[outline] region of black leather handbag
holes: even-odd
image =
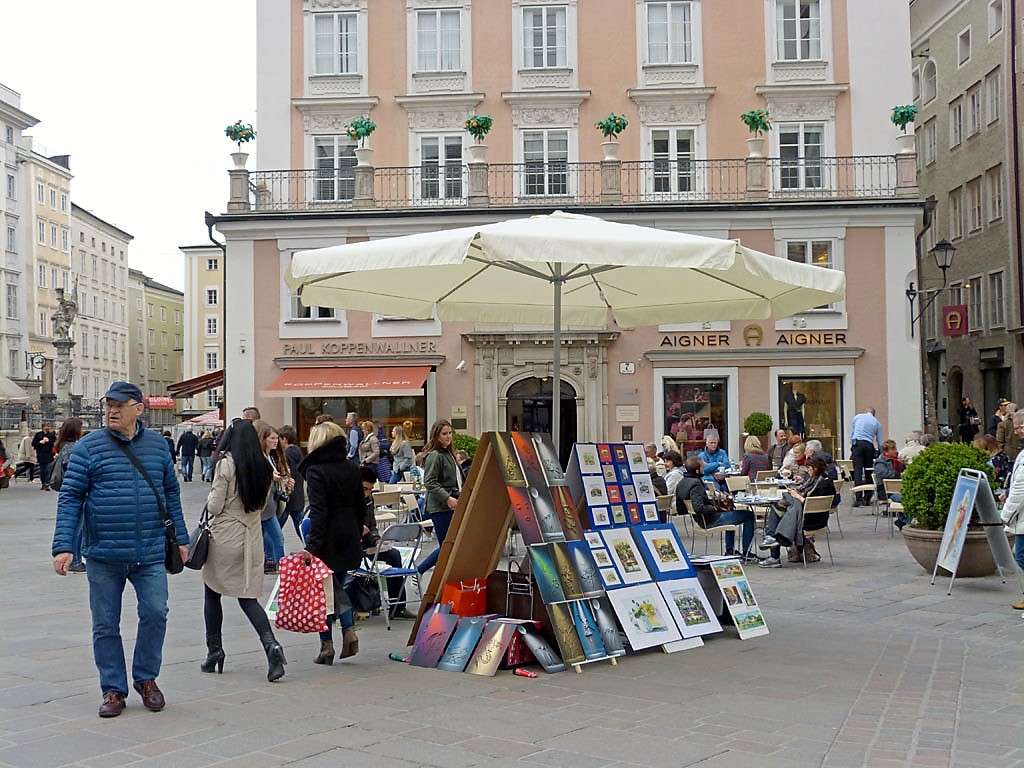
[[[211,534],[209,522],[209,514],[208,509],[205,505],[198,526],[191,532],[188,558],[183,565],[194,570],[201,570],[208,558]]]

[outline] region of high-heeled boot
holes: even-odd
[[[206,642],[208,653],[206,660],[201,663],[201,671],[205,673],[211,673],[215,671],[222,674],[225,658],[225,654],[222,647],[222,639],[220,634],[215,635],[207,635]]]
[[[354,628],[345,628],[343,631],[343,638],[342,649],[339,655],[340,659],[348,658],[357,654],[359,650],[359,644],[358,637]]]
[[[314,658],[314,664],[333,665],[335,649],[332,641],[321,641],[321,648],[319,654]]]
[[[287,664],[282,646],[278,643],[271,630],[260,635],[260,639],[267,655],[268,667],[267,678],[269,682],[273,682],[281,678],[285,672],[284,665]]]

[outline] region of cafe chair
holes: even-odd
[[[671,518],[675,511],[674,507],[675,501],[674,495],[670,494],[668,495],[659,495],[656,499],[659,516],[666,522],[671,522]],[[685,515],[680,515],[683,519],[684,529],[687,524]]]
[[[694,514],[692,503],[689,499],[685,499],[684,503],[687,510],[687,514],[692,518],[691,535],[691,551],[695,550],[695,540],[698,533],[705,539],[705,555],[709,550],[709,540],[716,535],[720,538],[720,553],[725,554],[724,538],[724,534],[731,531],[735,534],[737,544],[741,539],[741,533],[742,525],[728,524],[705,528],[699,525]]]
[[[756,472],[754,483],[756,484],[764,482],[773,482],[777,477],[777,470],[760,470]]]
[[[827,547],[830,559],[831,566],[834,567],[834,560],[831,549],[828,522],[835,498],[827,496],[806,497],[804,504],[802,529],[805,537],[821,533],[825,534]],[[804,568],[808,566],[805,546],[802,553]]]
[[[418,576],[416,565],[416,558],[422,541],[423,529],[418,523],[401,523],[388,526],[384,531],[377,545],[372,552],[372,558],[364,555],[362,567],[349,571],[349,575],[364,577],[376,577],[381,598],[381,602],[386,628],[390,631],[390,609],[394,606],[403,606],[419,600],[409,601],[408,596],[409,592],[407,583],[409,576]],[[385,544],[399,548],[410,548],[409,557],[403,551],[403,567],[393,567],[378,561],[379,553],[385,548]],[[388,578],[401,578],[405,593],[405,600],[390,601],[386,583]]]
[[[835,491],[836,491],[832,509],[833,513],[841,538],[845,538],[842,531],[839,513],[842,500],[841,493],[847,481],[840,479],[834,481]]]
[[[748,477],[744,475],[740,475],[738,476],[728,476],[726,479],[726,484],[728,489],[731,494],[748,491],[750,487],[750,481]]]
[[[897,513],[903,511],[903,506],[900,502],[892,501],[890,497],[893,494],[901,494],[902,479],[883,479],[881,488],[879,489],[882,493],[876,493],[877,505],[884,505],[888,514],[889,530],[890,537],[893,537],[895,533],[894,518]],[[877,532],[878,517],[876,517],[875,524],[875,529]]]
[[[835,462],[839,468],[843,479],[847,481],[851,481],[854,475],[853,464],[852,460],[846,459],[837,459]]]

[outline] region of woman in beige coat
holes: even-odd
[[[258,634],[268,659],[268,681],[272,682],[283,676],[285,660],[282,648],[275,638],[267,616],[259,601],[263,575],[263,549],[261,517],[272,484],[272,470],[261,448],[257,434],[251,422],[239,420],[231,426],[225,454],[217,465],[207,503],[211,535],[208,557],[203,567],[204,593],[204,615],[208,656],[201,666],[202,672],[222,672],[225,658],[221,633],[223,621],[222,596],[236,597],[241,608]]]

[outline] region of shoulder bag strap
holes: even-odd
[[[178,544],[174,523],[154,482],[135,453],[126,442],[119,440],[108,432],[108,437],[126,456],[151,489],[154,494],[162,518],[166,538],[174,545]]]

